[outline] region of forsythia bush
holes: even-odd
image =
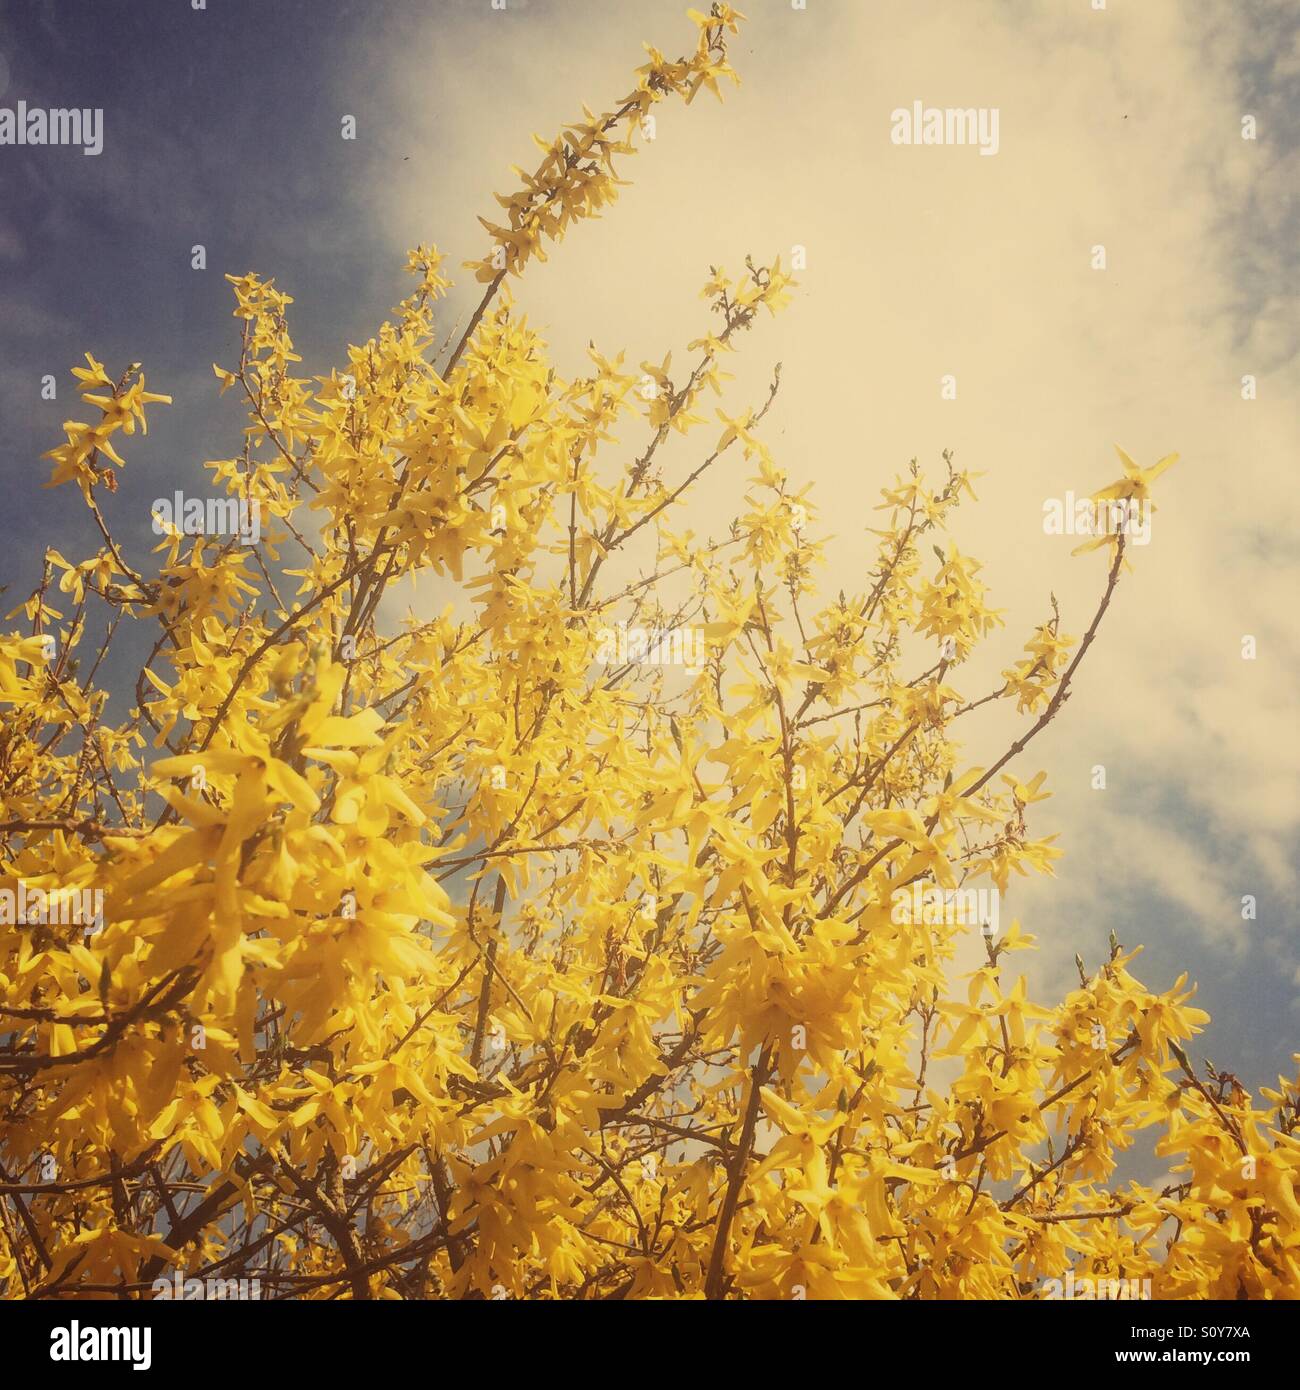
[[[789,298],[781,262],[712,275],[689,369],[591,355],[588,375],[564,382],[503,288],[551,241],[616,198],[616,168],[654,104],[733,77],[724,44],[742,17],[718,3],[680,62],[651,49],[630,96],[562,130],[505,208],[476,276],[486,289],[462,336],[437,351],[434,308],[449,284],[432,247],[410,254],[415,291],[329,378],[295,378],[287,295],[253,274],[232,281],[243,333],[237,363],[216,375],[247,401],[249,423],[236,456],[211,464],[212,489],[262,517],[260,545],[167,527],[152,567],[114,539],[99,504],[156,395],[138,370],[78,369],[86,421],[68,422],[51,483],[76,483],[104,542],[75,563],[55,551],[0,647],[0,866],[9,906],[0,925],[0,1281],[9,1297],[151,1297],[196,1280],[257,1279],[262,1298],[1038,1298],[1050,1279],[1150,1279],[1154,1297],[1292,1297],[1300,1288],[1300,1090],[1289,1080],[1253,1099],[1231,1074],[1193,1067],[1183,1047],[1205,1021],[1183,980],[1161,995],[1140,984],[1121,945],[1054,1008],[1031,1004],[1009,958],[1033,942],[1013,920],[994,936],[933,907],[941,890],[1050,869],[1058,850],[1027,827],[1044,782],[1004,771],[1060,708],[1124,568],[1124,535],[1112,535],[1099,607],[1077,644],[1051,611],[993,692],[961,693],[961,667],[998,624],[972,561],[941,538],[971,479],[949,459],[936,488],[913,466],[886,491],[875,562],[861,592],[818,602],[812,497],[792,489],[755,432],[772,399],[710,428],[707,404],[742,333]],[[708,469],[740,463],[758,471],[723,539],[701,541],[679,523],[690,486]],[[1013,701],[1026,725],[1010,751],[979,768],[963,758],[953,724],[992,700]],[[434,618],[388,619],[384,596],[421,571],[458,599]],[[1174,1175],[1161,1190],[1115,1179],[1116,1162],[1140,1142]],[[661,663],[645,634],[703,632],[697,664]],[[134,706],[111,718],[109,686],[123,692],[121,636],[135,638]],[[661,454],[670,435],[704,439],[695,466],[670,472]],[[1154,474],[1129,462],[1109,497],[1145,499]],[[102,919],[68,920],[59,896],[99,894]],[[986,957],[958,986],[949,977],[962,939]]]

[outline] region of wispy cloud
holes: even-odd
[[[1023,900],[1045,949],[1038,971],[1067,988],[1075,950],[1096,962],[1113,922],[1163,946],[1203,981],[1202,1000],[1234,1013],[1248,1007],[1248,975],[1278,974],[1275,944],[1295,931],[1297,586],[1297,495],[1285,479],[1297,451],[1295,303],[1296,27],[1284,4],[1189,8],[1169,0],[1114,1],[1103,11],[1047,4],[791,7],[757,0],[735,61],[747,84],[726,106],[663,121],[659,139],[627,167],[633,183],[604,227],[585,227],[519,287],[519,303],[573,365],[588,337],[656,358],[698,329],[696,291],[708,265],[805,246],[809,265],[791,312],[748,344],[735,389],[755,399],[774,360],[783,360],[785,388],[771,425],[778,461],[798,483],[810,479],[835,533],[827,589],[861,587],[877,490],[914,454],[934,461],[945,446],[988,475],[959,532],[1007,614],[1006,657],[1059,595],[1068,631],[1080,635],[1101,590],[1103,557],[1070,558],[1071,541],[1042,534],[1043,499],[1093,490],[1118,475],[1114,439],[1145,463],[1176,449],[1184,461],[1159,484],[1152,544],[1138,553],[1068,705],[1022,766],[1050,768],[1058,793],[1034,822],[1068,849],[1057,879]],[[683,32],[676,3],[637,7],[543,6],[522,15],[469,14],[396,45],[381,34],[370,61],[390,72],[389,143],[415,146],[427,130],[431,180],[408,175],[377,200],[395,242],[435,236],[458,256],[482,250],[468,212],[491,209],[490,191],[510,186],[506,163],[531,157],[522,132],[554,130],[576,107],[618,96],[641,36],[667,49]],[[1000,153],[890,145],[890,111],[910,103],[1000,109]],[[738,479],[720,476],[700,494],[690,521],[701,533],[723,525]],[[1015,736],[996,722],[971,729],[971,762]],[[1257,1060],[1279,1056],[1274,1022],[1263,1016],[1248,1026]],[[1241,921],[1242,893],[1268,900],[1270,924]],[[942,374],[957,376],[958,400],[940,401]],[[1000,667],[994,659],[968,683],[976,694]],[[1242,115],[1258,115],[1258,139],[1242,140]],[[1107,765],[1108,791],[1090,790],[1095,765]],[[1105,246],[1106,270],[1093,270],[1093,247]],[[1256,400],[1242,399],[1244,376],[1256,378]]]

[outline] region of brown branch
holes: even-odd
[[[731,1225],[735,1215],[746,1166],[752,1149],[761,1098],[761,1088],[768,1081],[772,1047],[766,1044],[751,1073],[749,1096],[740,1137],[729,1167],[727,1186],[706,1278],[705,1295],[708,1300],[722,1299],[725,1273],[725,1253]]]

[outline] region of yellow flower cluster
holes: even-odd
[[[168,534],[149,574],[112,539],[83,562],[54,553],[0,649],[0,905],[39,889],[103,894],[102,925],[0,910],[0,1286],[7,1296],[148,1297],[154,1280],[256,1271],[267,1298],[1031,1298],[1062,1274],[1151,1278],[1158,1297],[1293,1297],[1300,1288],[1300,1091],[1291,1079],[1255,1099],[1229,1073],[1193,1068],[1183,1048],[1205,1021],[1184,984],[1148,991],[1121,945],[1059,1005],[1034,1005],[1006,958],[1033,943],[1014,919],[984,937],[958,913],[897,911],[900,889],[958,894],[1050,868],[1057,851],[1025,824],[1045,780],[1002,771],[1058,710],[1120,574],[1122,537],[1089,635],[1073,659],[1053,617],[996,689],[970,700],[955,686],[967,656],[998,626],[974,562],[938,539],[972,479],[951,462],[936,489],[915,465],[886,492],[875,562],[860,592],[816,598],[819,549],[808,490],[792,493],[757,432],[772,401],[728,413],[693,467],[667,462],[660,445],[699,440],[722,354],[791,288],[779,263],[709,280],[710,327],[689,343],[693,367],[644,366],[654,392],[593,347],[587,374],[566,382],[481,262],[490,291],[446,360],[437,360],[434,312],[447,287],[436,251],[421,246],[408,262],[418,288],[337,373],[297,379],[285,295],[254,275],[232,279],[243,333],[238,363],[216,375],[249,409],[242,448],[210,466],[213,488],[259,504],[269,520],[260,547]],[[491,231],[511,272],[613,196],[612,160],[654,100],[716,85],[738,14],[715,4],[693,55],[674,64],[653,51],[632,98],[564,131]],[[76,480],[99,521],[97,458],[159,398],[91,361],[82,390],[101,422],[69,426],[53,481]],[[703,629],[708,659],[698,670],[600,661],[601,632],[619,624]],[[746,459],[759,469],[729,532],[703,542],[681,520],[695,479]],[[970,768],[953,727],[975,706],[1000,700],[1039,717],[1004,756]],[[1145,1130],[1171,1176],[1162,1188],[1116,1179],[1117,1166]],[[130,709],[109,701],[123,670],[103,657],[118,631],[134,633],[138,670]],[[985,955],[960,983],[957,953],[973,942]],[[418,584],[424,607],[399,620],[395,605]]]

